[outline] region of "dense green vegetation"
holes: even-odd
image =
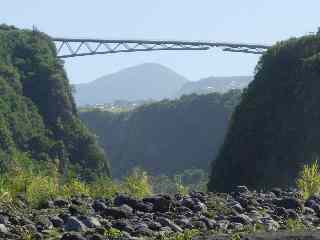
[[[84,195],[94,197],[105,197],[110,198],[120,193],[140,198],[151,195],[153,193],[150,179],[148,175],[145,171],[138,169],[134,170],[120,182],[114,182],[108,177],[96,177],[94,181],[86,182],[79,180],[76,172],[70,170],[67,176],[62,175],[54,164],[40,164],[32,161],[23,154],[16,158],[15,162],[11,164],[6,173],[1,174],[0,179],[0,203],[4,202],[9,203],[16,203],[18,199],[22,197],[33,207],[40,207],[49,200],[59,197],[63,197],[67,199],[75,196]]]
[[[19,156],[15,156],[15,161],[11,163],[9,168],[7,168],[7,172],[0,175],[0,203],[16,203],[19,198],[23,197],[27,203],[36,208],[43,206],[47,201],[60,197],[67,199],[81,195],[90,196],[96,198],[112,198],[119,194],[124,194],[140,199],[157,193],[174,195],[175,193],[187,194],[191,191],[206,191],[205,187],[207,182],[207,177],[202,170],[198,169],[186,170],[178,174],[171,178],[165,175],[155,177],[150,175],[145,171],[139,168],[132,169],[128,175],[123,177],[121,181],[112,179],[108,177],[96,177],[94,181],[86,182],[82,181],[77,177],[77,173],[70,168],[67,175],[63,175],[55,165],[54,163],[41,163],[35,162],[30,159],[24,154],[20,154]]]
[[[5,25],[0,25],[0,145],[0,162],[1,172],[7,172],[10,165],[18,159],[23,153],[25,160],[31,159],[40,163],[55,163],[61,172],[65,172],[70,167],[76,169],[77,173],[90,179],[100,174],[109,175],[109,167],[103,150],[99,148],[94,137],[82,123],[78,117],[68,80],[61,61],[57,60],[55,46],[46,35],[37,31],[21,30]]]
[[[234,90],[224,94],[215,93],[201,96],[197,95],[182,96],[179,100],[174,101],[166,100],[142,106],[132,111],[119,113],[115,113],[97,110],[85,112],[81,112],[80,116],[90,129],[98,135],[98,139],[108,153],[111,160],[113,175],[117,177],[127,174],[129,170],[137,166],[141,166],[152,175],[161,175],[163,174],[171,176],[180,171],[193,168],[208,170],[210,161],[216,154],[222,142],[229,122],[229,118],[235,106],[238,102],[241,94],[241,90]]]
[[[221,150],[212,167],[212,173],[209,185],[209,190],[230,191],[236,185],[246,185],[253,188],[264,188],[293,186],[302,165],[308,163],[320,154],[320,113],[319,109],[320,103],[319,89],[320,85],[320,35],[316,34],[298,38],[294,38],[278,43],[262,56],[257,66],[254,80],[243,94],[241,102],[236,108],[231,121],[231,125]]]

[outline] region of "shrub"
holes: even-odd
[[[120,238],[122,235],[121,231],[115,228],[111,228],[113,227],[110,228],[105,230],[105,231],[104,235],[108,238]]]
[[[306,227],[300,220],[294,219],[289,218],[286,223],[287,227],[288,230],[293,231],[305,230],[306,228]]]
[[[178,233],[168,234],[161,235],[156,238],[158,240],[191,240],[196,236],[200,234],[199,230],[195,229],[189,229],[191,230],[187,230],[182,233]]]
[[[297,186],[302,193],[305,199],[317,193],[319,193],[320,189],[320,175],[318,161],[316,160],[310,165],[304,165],[303,168],[299,174],[299,178],[297,180]]]
[[[93,197],[104,197],[108,198],[112,197],[116,195],[116,193],[120,192],[120,186],[116,183],[112,181],[109,177],[98,177],[95,182],[94,182],[89,185],[90,191],[90,195]]]
[[[51,199],[59,195],[60,193],[59,185],[58,180],[48,176],[44,176],[38,175],[40,176],[35,176],[31,178],[29,183],[27,187],[26,188],[26,197],[28,201],[32,206],[37,207],[39,206],[47,200]]]
[[[185,195],[188,194],[189,190],[189,188],[187,186],[183,185],[182,180],[182,176],[180,175],[175,175],[174,180],[175,178],[175,185],[178,193],[183,194],[181,195]]]
[[[89,186],[85,183],[76,178],[73,178],[62,187],[62,195],[65,197],[69,197],[83,195],[90,196],[90,190]]]
[[[144,197],[152,194],[152,189],[147,172],[139,168],[134,168],[131,174],[125,178],[123,184],[122,183],[122,188],[124,192],[130,195],[138,198],[142,198]]]

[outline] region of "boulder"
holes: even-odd
[[[64,225],[64,229],[67,231],[83,232],[87,230],[87,227],[79,220],[75,217],[72,217],[68,218],[68,219]]]
[[[297,211],[299,211],[303,210],[303,206],[302,202],[298,199],[293,197],[288,197],[290,198],[286,198],[280,199],[275,201],[275,205],[279,207],[282,207],[286,209],[293,209]]]

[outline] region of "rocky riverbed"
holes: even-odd
[[[245,186],[239,186],[231,194],[194,192],[184,196],[178,194],[174,196],[162,195],[157,195],[140,200],[119,194],[113,199],[95,199],[85,196],[80,196],[69,199],[58,198],[47,202],[39,209],[31,208],[22,198],[15,204],[1,204],[0,215],[0,239],[47,239],[80,240],[84,239],[95,240],[115,238],[126,239],[164,239],[180,235],[184,232],[195,234],[195,239],[240,239],[253,234],[262,233],[272,236],[272,232],[292,231],[290,232],[317,231],[320,226],[320,196],[313,196],[304,201],[298,192],[276,189],[266,192],[249,191]],[[259,239],[269,239],[267,238],[255,238]]]

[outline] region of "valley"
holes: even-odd
[[[2,24],[0,31],[0,239],[96,240],[115,239],[193,240],[200,239],[313,239],[320,227],[320,169],[318,161],[320,150],[319,120],[320,120],[318,87],[320,78],[320,32],[310,34],[278,42],[261,55],[253,76],[211,77],[197,81],[191,81],[167,67],[154,63],[147,63],[122,70],[85,84],[70,85],[64,63],[60,58],[52,37],[34,28],[30,30]]]

